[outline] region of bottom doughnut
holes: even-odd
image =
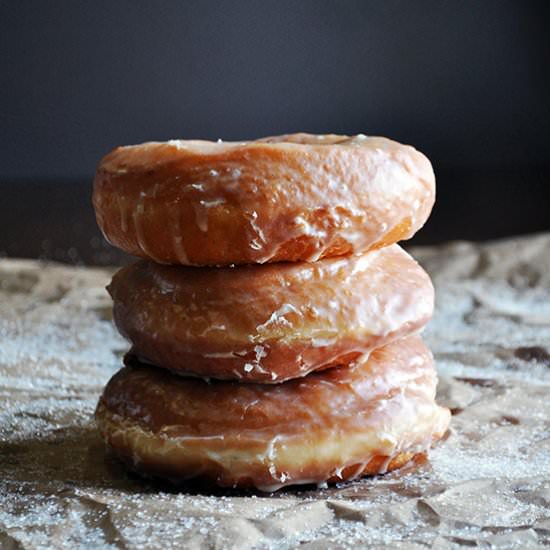
[[[181,377],[162,369],[139,364],[123,367],[108,383],[98,403],[96,419],[100,432],[114,454],[138,472],[179,482],[195,478],[224,487],[256,488],[265,491],[273,491],[288,485],[341,481],[386,472],[402,466],[418,454],[425,453],[434,441],[442,437],[449,423],[449,411],[438,406],[434,401],[437,378],[431,353],[418,336],[414,336],[388,345],[373,352],[367,361],[352,367],[338,367],[277,385],[243,384]]]

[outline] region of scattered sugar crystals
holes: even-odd
[[[309,488],[288,489],[272,495],[187,488],[138,479],[107,455],[93,424],[92,415],[100,390],[117,367],[126,345],[110,324],[110,301],[104,290],[109,272],[2,259],[0,265],[0,547],[45,548],[274,548],[446,548],[468,546],[503,548],[538,548],[550,543],[550,241],[549,235],[482,246],[459,243],[447,247],[415,250],[414,255],[428,268],[436,284],[438,310],[425,335],[436,356],[441,379],[439,400],[454,411],[452,427],[445,441],[432,450],[429,460],[388,475],[321,489]]]

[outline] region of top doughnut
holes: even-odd
[[[435,199],[435,178],[429,159],[413,148],[382,137],[322,135],[300,133],[240,142],[212,142],[199,140],[155,142],[117,148],[103,158],[98,167],[94,183],[93,200],[98,223],[108,241],[130,254],[166,264],[197,265],[221,265],[293,261],[309,261],[382,247],[412,236],[428,218]]]

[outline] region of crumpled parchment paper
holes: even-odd
[[[450,548],[463,546],[537,548],[550,544],[550,234],[481,245],[462,243],[412,250],[435,280],[438,310],[424,335],[435,353],[440,376],[439,401],[454,410],[449,436],[431,453],[428,461],[411,465],[396,473],[324,489],[306,488],[282,491],[273,495],[232,492],[207,493],[196,487],[176,490],[168,485],[140,479],[128,473],[106,453],[93,424],[93,410],[102,387],[119,366],[126,345],[110,323],[110,300],[104,289],[111,274],[107,270],[76,268],[24,260],[0,259],[0,548],[162,548],[349,548]]]

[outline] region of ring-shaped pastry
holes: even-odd
[[[293,134],[243,142],[222,142],[172,140],[117,148],[103,158],[96,172],[93,199],[98,224],[109,242],[130,254],[166,264],[197,265],[223,265],[288,261],[313,261],[326,257],[363,252],[409,238],[423,225],[430,213],[435,199],[435,180],[431,165],[427,158],[412,147],[382,137]]]
[[[292,378],[302,377],[315,370],[352,363],[384,344],[419,331],[433,314],[434,296],[431,281],[422,268],[397,244],[355,256],[322,259],[314,263],[286,263],[220,268],[201,268],[160,265],[144,260],[123,268],[114,277],[108,288],[114,303],[114,319],[119,330],[133,345],[130,355],[140,360],[184,374],[245,382],[279,383]]]
[[[225,487],[253,487],[269,492],[288,485],[330,482],[357,478],[364,475],[382,473],[399,467],[419,453],[423,453],[448,429],[449,411],[435,404],[436,375],[431,354],[419,337],[415,336],[388,345],[375,351],[368,360],[352,368],[336,368],[278,385],[207,382],[199,379],[177,376],[165,370],[143,365],[125,367],[114,376],[107,385],[97,407],[96,418],[100,431],[115,455],[139,472],[176,481],[198,478]]]

